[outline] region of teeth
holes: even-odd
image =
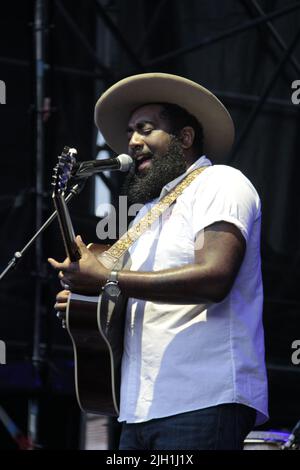
[[[142,160],[148,159],[152,158],[148,155],[142,155],[138,157],[137,160],[139,162]]]
[[[137,161],[143,160],[145,158],[151,158],[151,155],[148,153],[143,153],[143,154],[138,156],[137,159]]]

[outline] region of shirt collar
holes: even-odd
[[[187,170],[187,171],[175,179],[168,183],[163,187],[159,197],[158,200],[162,198],[168,193],[182,180],[190,173],[196,169],[205,166],[211,166],[212,164],[210,160],[204,155],[203,155],[197,159]]]

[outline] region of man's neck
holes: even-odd
[[[185,152],[184,156],[186,161],[186,169],[187,169],[194,164],[199,157],[199,155],[194,153],[195,152]]]

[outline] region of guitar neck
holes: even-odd
[[[58,219],[63,240],[65,248],[66,254],[71,261],[78,261],[81,256],[80,252],[75,240],[75,235],[69,212],[66,203],[62,194],[57,194],[53,196],[53,198],[55,207],[57,211]]]

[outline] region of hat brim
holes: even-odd
[[[197,118],[203,127],[204,135],[204,153],[215,161],[224,158],[231,148],[234,140],[234,125],[230,115],[222,103],[208,90],[195,82],[179,76],[162,73],[147,73],[128,77],[111,86],[98,100],[95,107],[95,122],[108,145],[117,153],[122,153],[128,151],[127,129],[128,121],[132,112],[140,106],[151,103],[170,103],[179,105]]]

